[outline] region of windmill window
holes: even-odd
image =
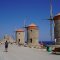
[[[32,37],[30,40],[30,43],[32,43]]]
[[[18,41],[20,42],[20,38]]]
[[[30,30],[31,32],[33,31],[31,30]]]
[[[20,33],[19,34],[20,36]]]

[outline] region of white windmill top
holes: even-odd
[[[32,27],[32,26],[36,27],[38,25],[36,25],[33,23],[28,26]]]
[[[33,23],[29,25],[28,28],[29,29],[37,29],[37,25],[36,25]]]
[[[58,13],[57,16],[60,15],[60,13]]]
[[[16,30],[16,32],[24,32],[24,30],[23,29],[20,29]]]

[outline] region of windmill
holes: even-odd
[[[49,40],[53,41],[53,31],[52,27],[53,23],[53,17],[52,6],[52,0],[50,0],[50,18],[46,19],[42,19],[45,20],[49,20],[50,22],[50,37],[51,39]],[[27,37],[26,41],[27,39],[28,41],[28,27],[26,25],[26,21],[29,20],[28,17],[28,15],[24,21],[24,27],[26,30],[27,35],[26,33]]]

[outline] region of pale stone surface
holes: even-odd
[[[4,52],[4,45],[0,45],[0,60],[60,60],[60,55],[53,55],[45,51],[45,50],[33,48],[23,47],[21,45],[21,47],[17,45],[13,44],[11,45],[9,45],[9,47],[8,52]]]

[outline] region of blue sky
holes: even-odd
[[[15,34],[15,30],[23,27],[24,25],[24,20],[26,20],[26,25],[29,25],[31,23],[35,23],[39,28],[40,34],[39,32],[40,36],[39,40],[50,40],[50,27],[48,19],[47,21],[46,19],[50,17],[50,0],[0,0],[0,39],[3,38],[3,37],[5,34],[12,35],[14,38]],[[60,6],[59,8],[60,4],[60,0],[52,0],[53,6],[53,15],[55,15],[60,12]],[[26,18],[27,15],[28,18]]]

